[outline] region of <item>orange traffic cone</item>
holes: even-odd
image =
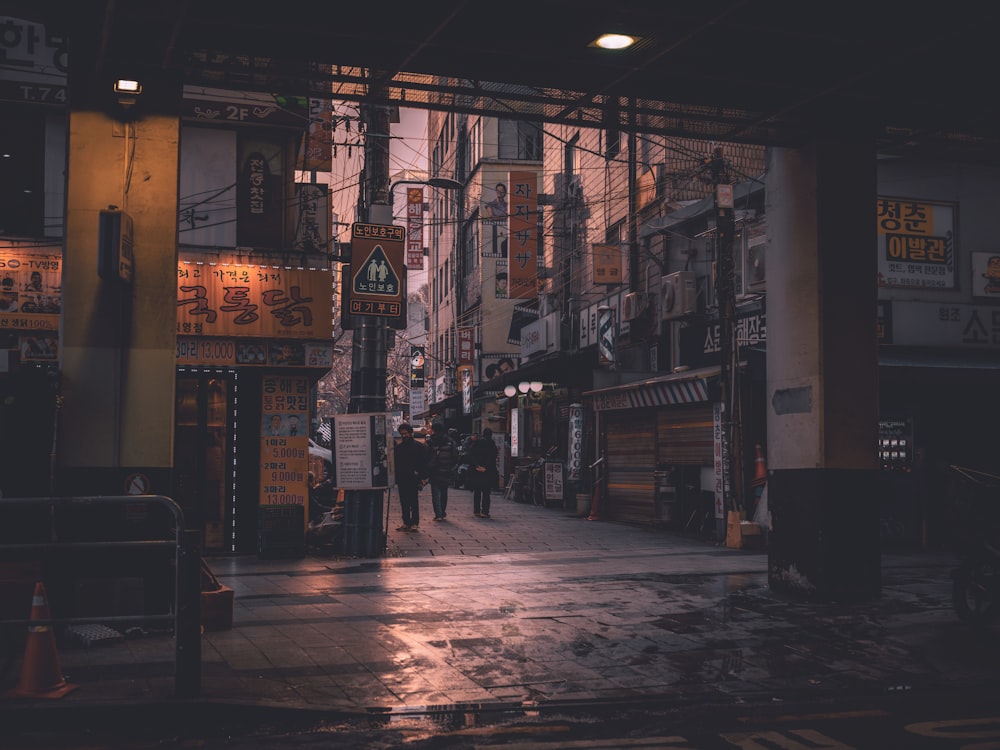
[[[755,475],[751,483],[753,487],[761,487],[765,485],[767,481],[767,468],[761,444],[756,444],[756,460]]]
[[[67,682],[62,674],[53,631],[48,624],[42,625],[29,625],[19,686],[11,691],[9,695],[30,698],[60,698],[79,686]],[[50,620],[51,616],[43,583],[38,582],[35,587],[30,620]]]

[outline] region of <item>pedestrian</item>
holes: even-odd
[[[495,484],[498,473],[497,461],[498,451],[492,437],[492,430],[488,427],[483,429],[482,436],[472,443],[470,451],[470,464],[472,468],[470,475],[473,493],[474,516],[482,518],[490,518],[490,507],[491,491]]]
[[[455,442],[445,430],[444,424],[439,421],[434,421],[431,426],[431,434],[427,441],[428,451],[428,471],[435,521],[445,521],[448,501],[448,489],[453,481],[458,458],[458,447]]]
[[[407,423],[401,423],[398,428],[401,440],[394,448],[394,458],[396,482],[400,499],[402,518],[402,524],[396,531],[417,531],[419,526],[419,492],[426,483],[427,473],[427,458],[426,447],[414,439],[412,426]]]

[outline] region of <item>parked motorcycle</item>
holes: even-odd
[[[950,466],[956,477],[955,493],[956,533],[960,563],[952,572],[952,605],[959,619],[972,625],[981,626],[992,622],[1000,612],[1000,477],[966,467]]]

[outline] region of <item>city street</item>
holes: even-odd
[[[999,654],[995,629],[978,633],[957,622],[949,602],[949,557],[925,554],[883,556],[883,594],[877,601],[843,605],[792,601],[771,593],[766,582],[767,552],[734,550],[657,528],[587,520],[571,509],[525,506],[494,496],[490,520],[472,517],[470,493],[453,490],[446,522],[422,520],[420,532],[390,532],[388,555],[377,560],[311,556],[302,559],[214,558],[208,561],[221,582],[235,589],[234,628],[204,633],[201,700],[173,699],[173,642],[168,633],[152,633],[106,645],[60,647],[63,670],[78,689],[58,700],[0,700],[0,725],[23,742],[52,726],[131,741],[144,737],[197,737],[293,734],[305,743],[311,729],[336,725],[340,739],[370,736],[377,748],[439,736],[433,747],[468,747],[530,735],[533,743],[562,731],[560,742],[595,736],[594,728],[674,737],[682,727],[720,748],[748,721],[806,714],[809,728],[831,722],[854,736],[881,722],[897,733],[913,721],[967,718],[977,702],[996,701]],[[396,529],[399,513],[394,494],[389,501],[389,529]],[[429,511],[429,492],[423,491],[422,510]]]

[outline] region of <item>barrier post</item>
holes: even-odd
[[[192,530],[178,531],[178,542],[176,564],[177,570],[175,600],[175,695],[179,698],[199,698],[201,683],[201,618],[200,614],[201,592],[201,565],[200,532]]]

